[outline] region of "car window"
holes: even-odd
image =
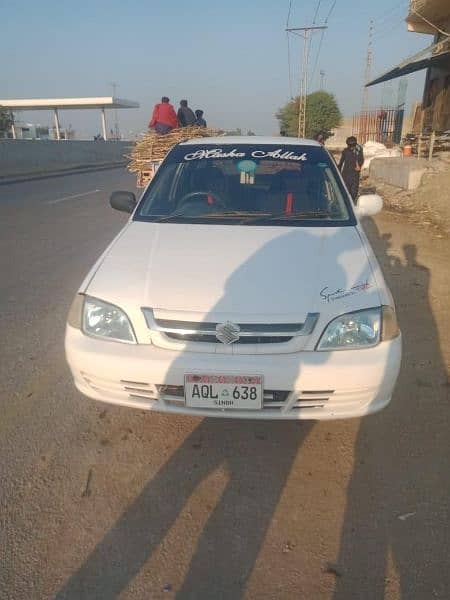
[[[172,150],[161,166],[142,199],[134,218],[138,220],[207,222],[222,223],[232,221],[241,225],[256,224],[260,225],[287,224],[343,224],[354,223],[354,218],[349,209],[348,198],[336,171],[336,166],[325,150],[314,146],[230,145],[224,144],[219,147],[198,144],[192,145],[181,145]]]

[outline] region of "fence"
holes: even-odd
[[[404,109],[381,109],[379,110],[368,111],[355,114],[353,118],[353,133],[358,139],[358,143],[364,143],[369,140],[380,142],[384,144],[388,147],[400,143],[403,123]]]

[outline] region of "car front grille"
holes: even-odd
[[[284,343],[292,340],[292,336],[250,336],[246,337],[242,337],[234,343],[239,344],[253,344]],[[219,343],[215,335],[188,334],[174,333],[166,333],[165,335],[170,338],[179,341],[188,342]]]
[[[155,385],[145,382],[127,380],[123,379],[118,381],[108,380],[83,372],[82,375],[86,383],[92,388],[104,394],[108,394],[113,398],[128,399],[141,402],[144,405],[152,404],[154,407],[159,401],[172,406],[185,406],[184,385],[175,385],[159,384]],[[263,409],[268,410],[280,410],[285,405],[290,393],[289,391],[271,390],[264,390],[263,403]]]
[[[303,323],[242,323],[236,325],[239,331],[239,337],[232,345],[267,344],[277,344],[289,342],[295,337],[311,335],[319,316],[317,313],[309,313]],[[164,319],[156,318],[152,309],[148,308],[142,308],[149,330],[162,334],[169,339],[180,342],[196,342],[214,344],[220,343],[215,329],[223,324],[216,322],[200,322]]]
[[[298,410],[308,408],[324,408],[326,404],[334,393],[334,390],[312,390],[308,391],[302,391],[296,398],[294,402],[291,406],[291,410]]]
[[[266,416],[284,413],[311,414],[313,419],[318,410],[349,410],[364,403],[369,403],[373,397],[375,390],[371,388],[366,389],[346,390],[304,390],[291,392],[286,390],[264,390],[262,409]],[[189,408],[185,406],[184,385],[155,384],[125,379],[117,380],[105,379],[82,371],[81,376],[90,387],[103,395],[115,400],[144,408],[157,408],[164,405],[182,409],[189,412]],[[225,409],[231,414],[237,414],[242,411],[238,409]],[[210,409],[211,415],[218,409]]]

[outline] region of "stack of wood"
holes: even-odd
[[[438,154],[442,152],[450,152],[450,132],[433,132],[419,135],[413,134],[409,134],[403,139],[402,144],[403,146],[407,144],[411,146],[413,154],[417,155],[418,157],[431,159],[434,154]]]
[[[413,146],[413,151],[415,151],[419,157],[426,157],[431,158],[434,153],[446,152],[450,151],[450,135],[447,133],[432,133],[430,134],[424,134],[418,137],[416,142]]]
[[[224,133],[213,129],[195,126],[173,129],[169,134],[162,135],[152,131],[144,135],[142,139],[137,142],[129,158],[128,171],[137,173],[137,183],[138,187],[144,187],[153,176],[161,162],[173,146],[179,143],[193,138],[210,137],[214,137]]]

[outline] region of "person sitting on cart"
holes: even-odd
[[[204,111],[199,109],[198,108],[195,112],[196,119],[195,124],[200,127],[206,128],[207,126],[206,120],[203,117]]]
[[[168,97],[163,96],[160,103],[156,104],[153,111],[152,117],[147,127],[152,128],[159,134],[167,134],[173,129],[178,127],[178,120],[173,106],[171,105]]]
[[[188,105],[188,101],[184,99],[180,101],[180,107],[177,114],[179,123],[181,127],[185,127],[194,125],[196,121],[196,118],[194,113]]]

